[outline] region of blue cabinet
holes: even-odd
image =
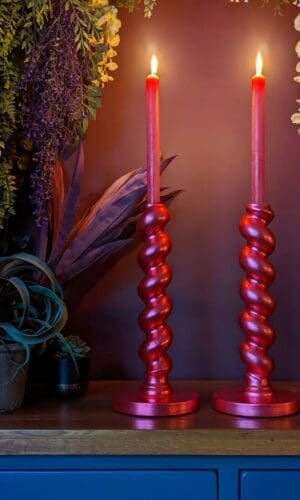
[[[75,457],[25,456],[0,457],[0,485],[1,499],[6,500],[73,500],[121,500],[218,500],[298,500],[300,496],[300,457],[215,457],[211,456],[203,457],[172,456],[166,457],[116,457],[80,456]]]
[[[10,471],[0,472],[0,491],[2,500],[15,500],[19,498],[26,500],[88,500],[94,498],[106,500],[116,500],[120,498],[131,500],[151,500],[160,498],[166,500],[217,500],[217,474],[213,471],[162,471],[158,470],[130,471],[42,471],[29,470],[25,471]]]
[[[240,496],[241,500],[298,500],[300,497],[300,470],[290,471],[292,470],[262,470],[260,471],[242,471],[240,476],[241,494]]]

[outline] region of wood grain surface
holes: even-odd
[[[260,419],[235,417],[215,412],[210,405],[211,394],[215,390],[223,387],[233,386],[233,382],[178,382],[173,385],[180,387],[184,385],[199,392],[201,396],[201,409],[196,413],[179,417],[139,418],[119,414],[113,411],[111,406],[112,394],[126,385],[133,386],[134,382],[120,382],[100,381],[91,383],[86,397],[69,401],[41,398],[26,403],[24,407],[10,414],[0,414],[0,455],[228,455],[300,455],[300,414],[288,417]],[[300,394],[300,383],[292,382],[284,383],[276,382],[273,388],[290,389]]]

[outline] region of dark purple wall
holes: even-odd
[[[271,352],[276,359],[275,378],[300,378],[300,198],[299,137],[290,122],[290,114],[295,111],[298,88],[293,81],[296,59],[294,48],[297,38],[292,22],[298,10],[291,7],[284,17],[275,17],[270,9],[259,9],[259,1],[250,0],[250,4],[233,5],[224,0],[160,0],[151,20],[144,20],[141,12],[124,16],[118,60],[119,70],[115,75],[115,80],[105,91],[103,105],[96,122],[91,125],[86,142],[86,168],[84,195],[102,190],[119,175],[142,164],[145,158],[144,78],[148,70],[150,52],[155,48],[160,60],[162,145],[165,156],[178,153],[179,157],[164,176],[163,184],[186,190],[171,206],[172,220],[168,227],[173,240],[173,251],[169,260],[174,270],[174,278],[169,290],[174,302],[174,311],[169,321],[175,332],[171,350],[175,366],[171,375],[175,378],[239,378],[243,371],[237,350],[241,337],[238,325],[238,315],[242,306],[238,293],[238,285],[241,277],[237,257],[243,241],[238,232],[238,221],[249,198],[250,172],[250,78],[254,71],[254,63],[257,49],[261,48],[265,56],[265,69],[268,79],[267,114],[267,199],[277,214],[272,226],[277,238],[277,249],[272,259],[277,269],[277,279],[272,291],[278,305],[273,320],[279,338]],[[142,306],[135,289],[142,275],[136,264],[136,249],[132,249],[88,292],[72,318],[72,323],[91,343],[93,350],[93,375],[99,377],[141,377],[143,368],[136,354],[143,337],[137,326],[137,316]]]

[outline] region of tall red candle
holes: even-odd
[[[158,64],[157,57],[153,54],[151,61],[151,72],[146,79],[146,92],[147,114],[147,200],[148,204],[160,203],[160,130],[159,107],[159,78],[157,74]]]
[[[265,101],[266,79],[262,73],[263,61],[260,53],[258,53],[256,61],[256,73],[252,79],[252,151],[251,174],[251,202],[257,204],[264,204],[265,177]]]

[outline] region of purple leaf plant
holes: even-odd
[[[49,225],[40,227],[36,249],[37,255],[47,261],[54,271],[62,285],[66,285],[69,281],[97,262],[103,262],[130,243],[133,239],[136,220],[145,202],[146,188],[146,168],[142,167],[127,173],[118,179],[94,202],[90,203],[83,212],[80,206],[80,186],[84,168],[84,153],[82,142],[78,149],[67,159],[61,162],[56,162],[54,169],[52,192],[52,197],[49,203]],[[181,190],[170,192],[166,188],[162,188],[162,202],[172,200]],[[165,170],[175,157],[171,157],[161,162],[161,173]]]

